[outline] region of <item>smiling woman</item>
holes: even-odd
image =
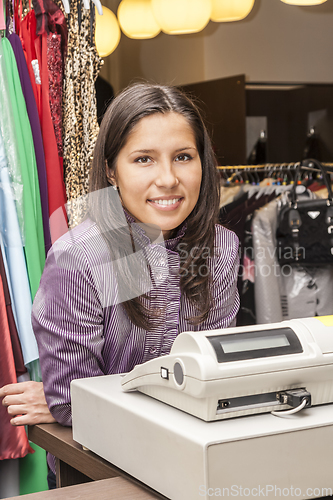
[[[38,345],[46,400],[52,416],[63,425],[71,425],[70,381],[74,379],[129,371],[136,365],[168,353],[179,332],[223,328],[234,325],[239,302],[236,284],[238,268],[238,240],[234,233],[216,224],[219,207],[218,177],[212,146],[200,114],[194,103],[176,88],[149,84],[137,84],[126,89],[112,102],[103,119],[94,154],[90,181],[89,210],[86,220],[57,241],[49,252],[40,285],[33,306],[32,322]],[[6,395],[5,402],[13,424],[34,423],[32,400],[45,407],[45,402],[36,388],[34,399],[23,386],[18,397],[10,385],[0,395]],[[41,423],[48,420],[41,412]]]
[[[182,265],[180,271],[180,286],[194,307],[193,313],[190,317],[193,324],[200,324],[208,315],[213,303],[210,282],[212,277],[210,272],[202,273],[197,272],[207,268],[207,255],[214,255],[215,226],[219,207],[219,184],[215,158],[209,137],[198,108],[186,95],[176,88],[150,84],[136,84],[124,90],[111,105],[105,115],[96,144],[91,175],[91,190],[98,194],[90,200],[90,217],[97,222],[115,259],[119,260],[123,254],[119,250],[119,241],[123,241],[123,246],[128,246],[129,229],[126,225],[121,237],[118,231],[110,230],[111,220],[119,227],[123,226],[116,199],[104,188],[110,185],[117,186],[122,204],[127,214],[134,216],[134,222],[145,222],[145,231],[156,235],[156,226],[162,231],[167,239],[174,237],[186,225],[186,231],[182,238]],[[130,318],[143,328],[148,329],[152,311],[138,295],[129,301],[124,301],[124,307]],[[118,282],[126,283],[126,288],[131,289],[137,284],[131,277],[126,258],[123,266],[119,267]],[[170,209],[164,209],[164,199],[178,200]]]

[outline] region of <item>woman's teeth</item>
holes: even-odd
[[[178,199],[173,199],[165,200],[167,199],[155,200],[150,200],[154,203],[162,205],[172,205],[177,203],[180,199],[181,198],[176,198]]]

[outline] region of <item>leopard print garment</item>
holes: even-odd
[[[63,138],[64,160],[64,172],[66,191],[68,201],[67,205],[69,226],[73,227],[79,223],[85,215],[86,205],[86,195],[88,191],[89,179],[89,173],[93,152],[99,129],[97,118],[97,109],[94,83],[98,75],[102,62],[95,48],[94,40],[95,22],[91,26],[90,11],[79,5],[80,0],[70,1],[71,11],[67,16],[68,38],[68,47],[65,65],[63,93]]]

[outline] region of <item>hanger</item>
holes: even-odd
[[[103,9],[100,0],[92,0],[96,7],[99,15],[103,15]],[[70,9],[69,0],[62,0],[62,1],[66,15],[70,13]],[[86,9],[90,9],[90,0],[83,0],[84,8]]]
[[[221,170],[220,175],[221,183],[223,186],[227,185],[231,184],[230,183],[229,179],[225,170]]]
[[[92,0],[92,1],[95,5],[98,13],[99,15],[103,15],[103,11],[101,2],[99,1],[101,0]],[[86,9],[90,9],[90,0],[83,0],[84,8]]]
[[[254,179],[253,171],[252,173],[250,169],[246,169],[244,170],[246,177],[246,183],[250,183],[252,187],[253,186],[257,185],[257,182],[255,178]]]
[[[69,0],[62,0],[62,3],[66,14],[69,14],[70,13],[70,9]]]

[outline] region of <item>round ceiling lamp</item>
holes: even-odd
[[[117,14],[120,26],[125,35],[134,39],[147,39],[155,37],[161,30],[153,14],[151,3],[151,0],[122,0],[118,8]]]
[[[204,29],[209,22],[211,11],[211,0],[151,0],[154,15],[163,32],[167,34],[185,34],[196,33]]]
[[[303,6],[309,6],[318,5],[326,2],[328,0],[282,0],[284,3],[292,5]]]
[[[241,20],[248,16],[252,9],[254,5],[255,0],[212,0],[212,7],[211,20],[215,22],[231,22]]]
[[[119,43],[121,35],[121,33],[117,19],[114,13],[109,9],[103,6],[103,16],[99,15],[96,8],[95,9],[96,17],[95,42],[97,51],[100,57],[105,57],[111,54],[115,50]]]

